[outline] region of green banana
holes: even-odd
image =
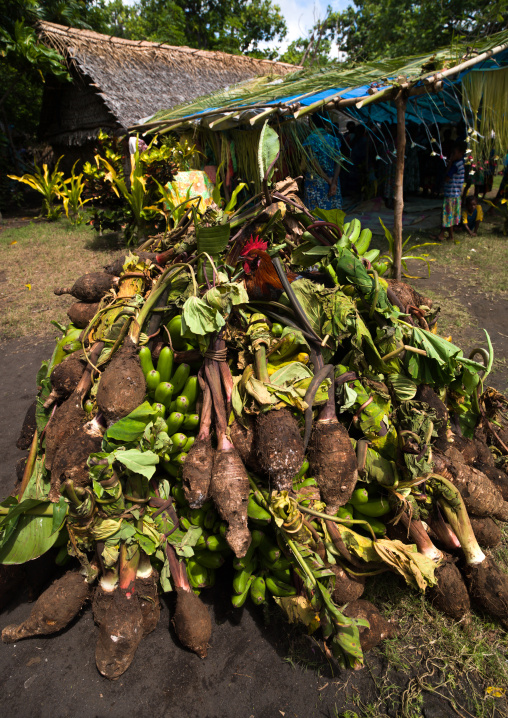
[[[234,592],[238,595],[243,593],[252,574],[256,567],[257,562],[254,558],[253,561],[245,568],[235,572],[235,575],[232,582]]]
[[[210,535],[206,540],[206,545],[209,551],[214,552],[225,552],[229,550],[229,546],[225,538],[219,535]]]
[[[279,581],[270,575],[265,578],[266,587],[273,596],[282,597],[294,596],[297,593],[296,588],[288,584]]]
[[[378,249],[373,249],[366,252],[364,253],[363,258],[370,262],[375,262],[378,258],[380,254],[380,250]]]
[[[273,543],[270,540],[267,536],[264,536],[259,545],[259,549],[265,558],[272,564],[278,561],[281,556],[281,552],[279,548]]]
[[[361,231],[358,238],[354,244],[357,251],[360,256],[364,255],[367,251],[370,245],[372,238],[372,231],[368,228],[366,228]]]
[[[252,520],[257,521],[261,523],[267,524],[271,522],[271,515],[263,508],[250,496],[249,497],[247,511],[248,518]]]
[[[251,599],[255,605],[259,605],[265,602],[266,590],[266,584],[264,578],[259,576],[254,578],[254,579],[250,585],[250,595]]]
[[[224,562],[224,557],[218,552],[212,552],[205,549],[201,551],[197,552],[194,558],[200,565],[210,569],[216,569],[222,566]]]
[[[348,239],[351,244],[355,244],[359,237],[361,230],[361,222],[356,217],[350,222],[350,226],[346,235]]]
[[[193,558],[189,558],[186,563],[187,574],[191,585],[194,588],[202,588],[210,585],[210,571],[199,563]]]
[[[246,584],[244,591],[240,594],[234,594],[232,597],[232,603],[235,608],[239,608],[243,606],[249,594],[251,585],[254,580],[254,576],[250,576]]]
[[[376,536],[383,537],[386,533],[386,526],[379,520],[373,517],[366,515],[355,509],[354,512],[354,518],[357,520],[362,520],[367,522]],[[355,528],[361,528],[365,531],[368,531],[367,527],[363,526],[360,524],[355,524]]]

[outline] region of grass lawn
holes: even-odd
[[[71,286],[78,277],[84,273],[99,270],[121,252],[117,245],[97,236],[89,226],[73,228],[67,220],[50,223],[43,220],[37,220],[16,228],[9,228],[8,222],[4,223],[0,236],[0,341],[27,336],[47,335],[51,330],[50,320],[68,323],[66,312],[74,300],[69,295],[55,296],[52,291],[57,287]]]

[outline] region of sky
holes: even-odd
[[[274,0],[274,2],[280,6],[288,27],[288,33],[286,39],[281,45],[281,50],[284,51],[291,42],[301,37],[306,36],[307,33],[317,20],[325,18],[328,5],[331,5],[334,11],[345,9],[350,4],[354,3],[350,0],[314,0],[314,2],[307,0]]]

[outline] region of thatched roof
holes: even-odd
[[[231,84],[258,76],[271,75],[283,75],[295,69],[293,65],[218,52],[211,52],[144,41],[134,41],[103,35],[92,31],[70,28],[47,22],[41,22],[39,26],[39,37],[44,44],[57,50],[63,55],[74,77],[83,77],[88,84],[95,88],[110,112],[122,127],[126,128],[162,109],[177,105]]]

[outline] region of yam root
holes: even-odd
[[[497,546],[502,541],[502,533],[500,529],[491,517],[478,517],[470,516],[471,525],[475,536],[480,546],[489,548]]]
[[[220,517],[228,523],[228,529],[226,535],[226,540],[237,557],[245,556],[251,541],[251,535],[247,527],[247,509],[249,493],[249,479],[245,468],[235,448],[231,445],[229,449],[218,449],[215,454],[210,487],[210,492]]]
[[[101,617],[100,630],[95,652],[96,664],[100,673],[110,680],[116,680],[128,669],[131,664],[138,646],[144,634],[143,623],[143,616],[138,599],[134,593],[129,599],[124,591],[117,589],[108,598],[108,605]],[[95,612],[93,616],[97,619]]]
[[[313,429],[308,448],[308,456],[311,474],[315,477],[323,500],[327,505],[327,513],[334,513],[349,500],[354,490],[358,477],[356,456],[351,444],[347,430],[335,419],[328,422],[317,422]]]
[[[100,306],[99,302],[88,303],[86,302],[76,302],[67,310],[67,315],[72,323],[77,327],[82,329],[86,328],[98,311]]]
[[[260,465],[262,469],[269,477],[277,491],[292,490],[292,479],[298,472],[304,460],[304,447],[297,421],[288,409],[284,408],[280,410],[271,410],[266,413],[258,415],[256,423],[256,447]]]
[[[206,607],[199,598],[192,592],[180,587],[176,587],[177,598],[176,609],[172,621],[177,637],[184,646],[194,652],[201,658],[206,658],[211,634],[212,626],[209,613]]]
[[[160,604],[157,586],[159,575],[153,568],[149,577],[136,577],[136,592],[142,616],[143,638],[156,629],[160,616]]]
[[[146,392],[146,385],[144,375],[140,365],[136,346],[130,338],[126,338],[123,344],[110,361],[101,377],[97,394],[97,403],[99,410],[105,418],[109,425],[126,416],[143,403]]]
[[[53,634],[65,628],[79,612],[86,601],[90,596],[90,586],[81,574],[73,571],[65,574],[54,582],[38,599],[32,608],[29,618],[18,626],[13,625],[5,627],[2,633],[2,640],[6,643],[10,643],[33,636]]]
[[[95,272],[83,275],[69,288],[55,288],[54,293],[58,296],[65,294],[69,294],[82,302],[86,302],[91,303],[100,301],[105,294],[119,281],[110,274],[105,272]]]
[[[501,494],[505,502],[508,501],[508,474],[504,471],[493,466],[483,464],[476,467],[485,474],[491,481]]]
[[[37,403],[35,399],[30,405],[27,410],[20,433],[16,443],[17,448],[21,450],[25,450],[30,448],[36,429],[36,420],[35,415]]]
[[[340,605],[359,599],[363,594],[365,587],[365,578],[361,576],[350,575],[341,567],[337,565],[331,565],[329,568],[335,573],[335,584],[332,596],[334,602]]]
[[[385,619],[374,605],[368,601],[360,599],[349,603],[343,611],[344,615],[351,618],[362,618],[369,621],[370,627],[359,626],[360,641],[363,652],[367,652],[376,646],[382,641],[395,635],[396,631],[396,626]]]
[[[434,607],[446,615],[457,621],[462,619],[470,614],[470,601],[467,589],[461,574],[453,561],[449,558],[437,568],[435,574],[437,585],[429,589],[428,594],[430,600]]]

